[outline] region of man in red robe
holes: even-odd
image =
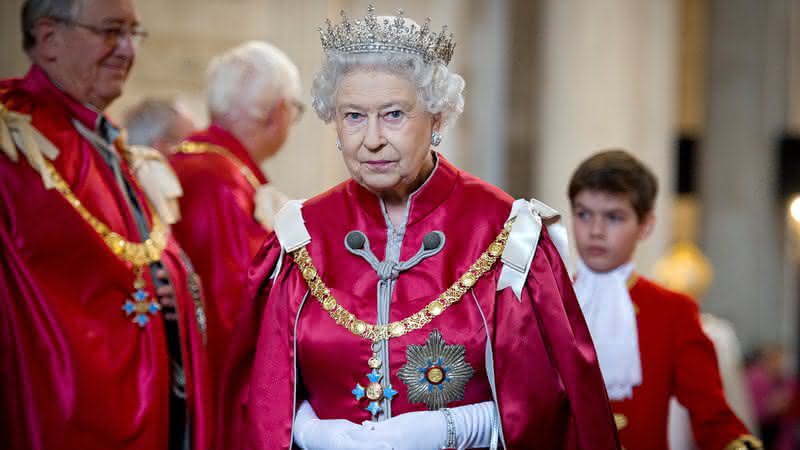
[[[173,228],[176,237],[191,259],[202,280],[208,312],[208,352],[213,386],[217,386],[235,318],[244,295],[248,267],[272,226],[272,217],[287,199],[268,182],[259,165],[277,153],[285,141],[291,124],[300,115],[300,82],[297,68],[283,52],[268,43],[251,41],[229,50],[213,59],[209,67],[208,98],[211,126],[192,135],[176,147],[170,161],[181,182],[184,194],[180,200],[181,219]]]
[[[185,256],[152,208],[129,170],[124,138],[101,112],[120,94],[136,54],[137,43],[144,35],[132,0],[30,1],[23,5],[24,46],[33,64],[24,78],[0,81],[0,186],[0,368],[2,374],[0,434],[6,449],[207,449],[210,442],[207,372],[204,350],[204,318],[198,281]]]

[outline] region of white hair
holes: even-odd
[[[50,18],[62,20],[74,20],[78,15],[82,6],[83,0],[26,0],[22,6],[21,17],[21,26],[23,34],[23,48],[26,52],[32,49],[36,44],[36,40],[33,33],[33,29],[39,19],[46,18]]]
[[[410,81],[416,87],[418,96],[430,114],[440,114],[442,131],[448,129],[458,118],[463,111],[464,103],[463,92],[465,83],[462,77],[456,73],[448,71],[447,67],[441,62],[426,63],[419,55],[389,52],[381,53],[351,53],[329,52],[326,57],[321,68],[314,78],[311,93],[313,106],[319,117],[328,124],[333,120],[335,111],[335,101],[339,83],[344,76],[357,69],[382,71],[401,76]]]
[[[261,41],[248,41],[213,58],[208,67],[208,77],[207,98],[209,110],[212,120],[227,117],[235,120],[236,116],[242,112],[257,117],[265,115],[281,99],[299,100],[301,85],[298,69],[286,54],[271,44]]]
[[[127,110],[124,115],[123,124],[127,131],[128,143],[132,145],[138,145],[153,146],[157,141],[167,138],[173,131],[177,121],[183,113],[182,108],[174,98],[146,98]]]

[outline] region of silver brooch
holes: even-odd
[[[466,384],[474,374],[474,369],[465,361],[465,347],[461,345],[446,345],[439,331],[435,329],[430,334],[424,345],[409,345],[406,350],[407,363],[398,371],[398,376],[408,387],[408,403],[419,403],[424,402],[429,410],[437,410],[444,407],[451,402],[463,399]]]

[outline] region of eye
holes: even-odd
[[[615,223],[620,222],[624,220],[624,217],[620,214],[613,213],[608,215],[608,220]]]
[[[361,113],[355,112],[346,112],[344,116],[345,120],[352,121],[356,121],[360,120],[363,116]]]
[[[118,27],[112,27],[108,28],[104,28],[100,30],[102,34],[106,39],[113,40],[118,39],[123,32],[122,28]]]
[[[575,215],[579,220],[584,221],[588,220],[590,217],[590,213],[587,211],[583,210],[580,210],[576,211]]]
[[[399,110],[395,110],[389,112],[385,114],[385,117],[390,120],[394,120],[399,119],[403,117],[403,112]]]

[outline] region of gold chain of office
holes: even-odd
[[[450,306],[460,301],[463,295],[487,272],[491,269],[503,253],[513,221],[508,221],[501,232],[481,255],[460,278],[434,300],[417,312],[401,320],[382,325],[373,325],[360,319],[339,304],[319,275],[305,246],[291,253],[313,295],[336,323],[345,328],[355,335],[374,342],[402,336],[409,332],[423,327],[445,311]]]
[[[184,141],[175,148],[176,153],[192,154],[213,153],[221,155],[230,160],[238,168],[240,172],[251,185],[256,189],[260,187],[261,183],[249,167],[231,152],[223,147],[214,144],[199,142]]]
[[[121,259],[139,267],[159,261],[167,243],[167,233],[166,229],[156,214],[151,215],[153,225],[148,238],[142,243],[129,241],[111,229],[92,214],[87,209],[72,191],[67,183],[53,165],[48,161],[44,159],[43,164],[53,182],[55,188],[93,229],[101,237],[112,253]]]

